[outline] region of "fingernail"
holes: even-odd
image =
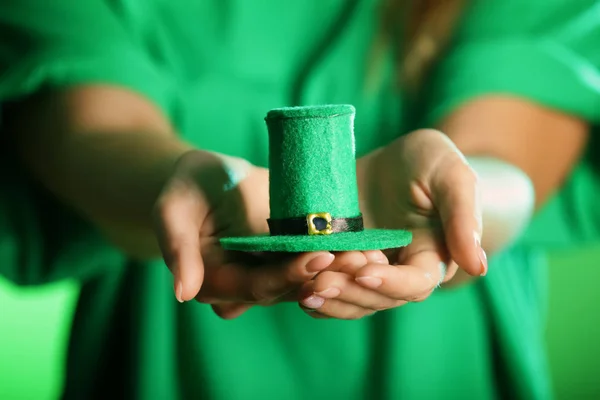
[[[334,255],[330,253],[328,253],[318,256],[312,260],[307,264],[306,269],[309,272],[318,272],[326,268],[332,263],[334,259]]]
[[[177,301],[181,303],[183,303],[184,302],[182,298],[183,288],[182,283],[180,282],[177,283],[175,293]]]
[[[487,274],[488,270],[488,265],[486,252],[484,251],[482,247],[480,247],[479,250],[479,255],[481,266],[481,276],[485,276]]]
[[[306,307],[310,309],[317,309],[321,307],[324,303],[325,299],[319,296],[315,295],[312,295],[307,298],[303,300],[302,299],[302,304]]]
[[[321,297],[328,298],[334,298],[340,295],[341,292],[340,289],[333,287],[334,288],[329,288],[320,292],[315,292],[315,294]]]
[[[374,277],[370,277],[366,276],[368,277],[359,277],[355,279],[357,282],[363,286],[373,289],[375,289],[381,286],[383,282],[382,279]]]
[[[486,252],[484,250],[481,245],[480,239],[478,234],[475,235],[476,244],[478,247],[478,254],[480,262],[481,271],[480,276],[484,276],[487,274],[488,270],[488,264]]]

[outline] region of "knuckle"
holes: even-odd
[[[168,219],[171,213],[171,209],[170,204],[166,196],[161,196],[156,202],[153,207],[152,211],[152,215],[155,219],[162,220]]]
[[[175,219],[182,209],[181,205],[185,205],[187,207],[189,200],[184,194],[178,193],[168,193],[163,195],[156,201],[152,210],[152,214],[156,221],[169,221]]]
[[[366,255],[362,252],[352,252],[353,260],[354,264],[362,266],[363,265],[368,262],[368,259]]]

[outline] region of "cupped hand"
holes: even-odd
[[[463,155],[446,135],[434,130],[418,130],[396,140],[389,145],[362,158],[358,161],[359,186],[362,198],[366,224],[370,226],[395,229],[410,229],[413,233],[413,242],[405,248],[387,253],[392,265],[382,266],[367,266],[356,273],[361,283],[382,281],[379,291],[385,292],[397,283],[411,281],[408,275],[411,270],[415,279],[430,279],[431,291],[437,285],[453,278],[459,267],[463,275],[478,276],[487,274],[487,257],[481,245],[482,223],[482,214],[477,176]]]
[[[177,299],[181,302],[195,299],[199,301],[212,304],[216,313],[225,318],[233,318],[240,315],[254,304],[267,305],[289,300],[290,293],[296,293],[300,287],[330,265],[335,257],[329,252],[319,252],[267,257],[260,255],[224,251],[218,242],[221,236],[242,236],[268,232],[267,219],[269,215],[268,186],[268,170],[253,166],[241,159],[203,151],[190,151],[181,157],[157,201],[154,214],[158,241],[166,264],[174,275],[174,288]]]
[[[423,301],[439,286],[455,276],[459,267],[464,276],[478,276],[487,273],[487,257],[481,246],[482,222],[477,177],[462,154],[446,136],[435,130],[419,130],[398,139],[386,147],[375,151],[357,161],[357,170],[363,215],[366,228],[409,229],[413,234],[413,242],[405,248],[387,250],[383,252],[354,252],[337,255],[332,265],[314,279],[303,286],[301,305],[311,316],[318,318],[357,319],[378,311],[401,306],[409,302]]]
[[[315,318],[357,319],[374,314],[375,312],[398,307],[410,302],[417,302],[425,300],[437,286],[441,284],[446,274],[445,264],[439,262],[437,270],[430,272],[423,272],[423,265],[434,265],[435,260],[414,260],[416,265],[390,265],[387,255],[380,251],[369,251],[367,252],[352,252],[336,253],[334,262],[324,271],[320,273],[313,279],[303,285],[300,291],[300,306],[309,315]],[[423,257],[435,258],[435,252],[422,252]]]
[[[363,287],[355,281],[355,272],[368,265],[382,265],[388,263],[387,257],[380,251],[348,252],[336,253],[334,262],[324,271],[320,273],[312,280],[304,284],[299,292],[300,306],[309,316],[316,318],[357,319],[373,314],[377,311],[402,305],[403,301],[396,301],[369,289]]]

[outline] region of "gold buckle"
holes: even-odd
[[[307,218],[308,234],[311,235],[328,235],[332,234],[332,227],[331,223],[332,219],[330,213],[312,213],[307,215],[306,220]],[[324,221],[326,226],[322,227],[322,226]]]

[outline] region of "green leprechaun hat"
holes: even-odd
[[[359,206],[355,156],[354,125],[355,108],[349,104],[280,108],[271,110],[265,118],[269,135],[270,204],[269,235],[221,238],[221,244],[225,249],[252,252],[266,252],[355,251],[378,250],[403,247],[411,242],[411,233],[403,230],[364,229],[362,215]]]

